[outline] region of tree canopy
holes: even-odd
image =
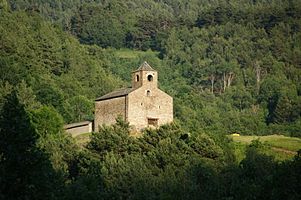
[[[273,157],[264,153],[269,146],[259,141],[253,141],[245,150],[245,158],[237,159],[233,145],[227,135],[234,133],[249,135],[283,134],[289,136],[301,137],[301,0],[241,0],[202,1],[166,0],[161,1],[147,0],[68,0],[46,0],[0,0],[0,195],[0,199],[300,199],[300,152],[291,160],[279,162]],[[135,138],[130,136],[129,124],[119,118],[114,126],[103,126],[98,133],[92,133],[87,145],[80,145],[62,130],[64,124],[86,120],[93,120],[94,99],[117,88],[130,86],[130,73],[145,60],[159,72],[159,87],[174,98],[174,123],[155,129],[145,129],[141,137]]]

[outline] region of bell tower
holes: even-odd
[[[157,88],[158,80],[158,75],[157,71],[152,68],[146,61],[144,61],[137,70],[133,71],[132,74],[132,88],[138,88],[144,86],[145,86],[150,89],[155,88]]]

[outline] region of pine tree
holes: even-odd
[[[37,147],[36,143],[38,139],[38,134],[31,122],[30,116],[25,109],[24,105],[19,102],[16,91],[14,91],[6,97],[6,101],[3,107],[0,118],[0,177],[0,198],[9,199],[49,199],[53,194],[51,191],[53,185],[52,180],[54,174],[47,156]]]

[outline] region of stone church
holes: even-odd
[[[133,129],[140,130],[149,126],[156,127],[173,121],[173,98],[158,88],[158,73],[145,61],[138,69],[132,72],[132,87],[124,89],[117,90],[100,97],[95,100],[95,109],[94,130],[98,132],[98,127],[103,124],[112,124],[116,122],[116,117],[119,116],[123,117],[130,125]]]
[[[77,135],[84,132],[98,131],[100,126],[104,124],[109,125],[115,123],[118,116],[122,117],[125,121],[129,122],[131,128],[135,131],[139,131],[142,129],[149,127],[156,127],[173,121],[173,98],[158,88],[158,72],[151,67],[147,62],[143,62],[138,69],[132,72],[132,87],[117,90],[100,97],[95,100],[95,114],[94,123],[88,121],[66,125],[65,130],[73,135]]]

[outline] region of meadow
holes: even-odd
[[[281,161],[288,159],[292,159],[297,153],[301,148],[301,138],[282,136],[284,135],[278,135],[256,136],[255,135],[249,136],[234,136],[230,135],[229,137],[233,139],[233,144],[231,144],[235,150],[235,154],[237,158],[238,161],[240,161],[244,158],[245,154],[245,150],[247,146],[251,144],[252,141],[258,140],[263,146],[262,151],[267,155],[274,156],[276,160]]]

